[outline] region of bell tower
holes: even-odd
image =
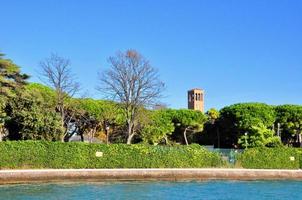
[[[198,110],[202,112],[204,112],[204,90],[200,89],[193,89],[188,91],[188,109]]]

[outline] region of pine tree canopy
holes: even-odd
[[[8,96],[12,95],[14,91],[19,88],[26,84],[26,80],[30,77],[28,75],[24,74],[21,73],[20,69],[21,68],[14,63],[14,62],[9,59],[4,59],[4,54],[0,53],[0,95],[7,96]]]

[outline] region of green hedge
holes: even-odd
[[[224,164],[221,158],[218,154],[210,152],[198,145],[182,146],[171,147],[161,146],[132,145],[118,144],[107,145],[101,144],[73,143],[48,142],[33,141],[12,141],[8,142],[0,142],[0,169],[13,169],[36,168],[59,168],[63,169],[74,168],[191,168],[214,167],[220,167]],[[103,152],[103,157],[96,157],[96,152]]]
[[[260,169],[298,169],[302,166],[300,166],[301,154],[298,149],[294,148],[288,148],[282,147],[284,148],[254,148],[246,150],[238,157],[238,161],[241,165],[243,168]],[[293,161],[289,158],[294,157],[294,161]]]

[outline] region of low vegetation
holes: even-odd
[[[270,148],[263,147],[261,148],[254,148],[243,151],[245,152],[239,156],[238,161],[240,165],[244,168],[257,169],[298,169],[302,167],[301,165],[302,155],[298,148]]]
[[[39,141],[12,141],[10,142],[0,142],[0,149],[1,154],[0,159],[0,169],[20,169],[29,168],[33,169],[46,168],[58,168],[62,169],[75,168],[134,168],[195,168],[216,167],[220,167],[224,164],[219,154],[210,152],[198,145],[194,145],[184,146],[180,145],[175,147],[161,146],[115,144],[110,145],[100,144],[76,143],[72,142],[68,143]],[[98,151],[101,157],[95,156]]]

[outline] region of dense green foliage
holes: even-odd
[[[182,146],[171,147],[163,146],[131,145],[120,144],[106,145],[98,144],[76,143],[44,142],[32,141],[20,141],[16,142],[0,142],[0,149],[1,154],[0,159],[0,168],[3,169],[40,168],[191,168],[214,167],[219,167],[223,165],[223,162],[218,154],[210,152],[198,145]],[[103,157],[96,157],[96,152],[103,152]]]
[[[14,97],[16,92],[17,91],[21,90],[24,85],[26,84],[26,80],[29,76],[20,72],[20,67],[15,64],[12,60],[4,58],[4,54],[0,53],[0,142],[7,133],[7,131],[5,128],[5,123],[7,119],[7,113],[5,112],[5,108],[8,101],[9,103],[9,98]]]
[[[245,148],[254,147],[265,147],[263,146],[269,147],[273,147],[282,146],[282,144],[280,138],[277,136],[276,136],[274,131],[266,128],[263,124],[259,124],[258,126],[252,126],[247,134],[240,137],[238,141],[238,144]]]
[[[150,122],[145,125],[142,130],[142,138],[144,142],[152,144],[156,144],[160,143],[163,139],[168,140],[167,137],[171,135],[174,131],[175,128],[173,123],[172,122],[171,115],[165,110],[160,110],[156,111],[152,111],[151,114],[150,118]]]
[[[73,120],[75,125],[78,130],[77,133],[82,135],[85,134],[95,135],[96,133],[101,131],[105,132],[107,126],[112,131],[116,125],[122,125],[124,122],[123,116],[119,108],[118,104],[110,101],[101,100],[97,100],[86,98],[84,99],[73,99],[68,103],[69,109],[73,115]],[[108,131],[106,136],[107,138],[109,133]],[[108,140],[109,142],[109,137]]]
[[[217,147],[215,148],[220,148],[220,139],[219,128],[218,123],[217,123],[220,116],[220,112],[214,108],[210,108],[206,113],[208,120],[204,125],[204,129],[202,134],[199,134],[196,138],[196,140],[200,143],[204,145],[214,145]]]
[[[291,143],[289,144],[295,143],[295,138],[297,134],[301,134],[302,128],[302,106],[296,105],[283,105],[279,106],[276,106],[275,109],[277,115],[276,120],[276,125],[277,127],[278,123],[280,124],[282,140],[286,143]]]
[[[302,114],[302,106],[296,105],[288,105],[272,106],[260,103],[241,103],[225,107],[220,110],[218,119],[214,110],[209,110],[207,113],[209,120],[205,125],[205,130],[198,140],[200,144],[213,144],[217,147],[224,147],[228,148],[233,147],[237,148],[239,147],[243,148],[248,147],[259,147],[263,146],[272,147],[281,146],[281,141],[288,146],[301,146]]]
[[[270,131],[267,129],[272,129],[275,119],[276,115],[273,107],[269,105],[260,103],[242,103],[224,107],[220,112],[220,117],[218,120],[218,124],[220,131],[221,135],[220,137],[223,141],[225,146],[237,146],[238,142],[241,144],[242,137],[247,133],[249,142],[248,146],[253,146],[253,144],[260,144],[260,146],[264,146],[272,141],[275,141],[275,139],[270,137],[272,134],[264,134]],[[241,139],[239,142],[239,137]]]
[[[292,148],[269,148],[263,147],[261,148],[254,148],[245,150],[243,154],[238,159],[240,163],[243,168],[264,169],[297,169],[301,168],[300,163],[301,158],[302,160],[301,154],[298,149]],[[295,158],[293,159],[295,160],[291,160],[291,157]]]
[[[3,96],[9,96],[13,95],[14,90],[15,91],[24,85],[25,85],[26,82],[25,82],[29,75],[23,74],[20,71],[20,67],[16,65],[13,61],[9,59],[5,59],[3,54],[0,53],[0,95]]]
[[[55,112],[54,107],[45,100],[38,91],[32,90],[27,90],[10,99],[6,106],[6,111],[8,118],[6,121],[6,127],[9,133],[7,136],[8,139],[15,140],[23,139],[24,140],[43,140],[54,141],[59,140],[62,136],[63,132],[60,125],[60,116]]]
[[[43,103],[48,103],[46,104],[52,107],[55,108],[56,104],[55,102],[56,96],[54,90],[47,86],[37,83],[30,83],[25,86],[26,91],[27,91],[34,94],[38,96],[39,99],[43,101]]]
[[[0,137],[2,138],[3,136],[1,135],[4,135],[5,129],[5,124],[7,117],[7,115],[4,109],[5,109],[6,103],[6,101],[2,98],[0,98]],[[1,139],[0,140],[1,142]]]
[[[208,117],[209,121],[211,124],[215,124],[216,120],[218,119],[220,115],[219,111],[214,108],[209,109],[206,113],[207,117]]]
[[[176,139],[180,134],[183,138],[183,143],[188,145],[188,144],[193,142],[191,140],[189,143],[189,138],[192,138],[194,133],[201,133],[203,129],[204,125],[204,124],[207,120],[207,118],[205,114],[199,111],[184,109],[174,110],[170,109],[165,111],[169,113],[176,129],[175,133],[174,134],[174,138],[176,135]],[[189,132],[191,137],[186,137]]]

